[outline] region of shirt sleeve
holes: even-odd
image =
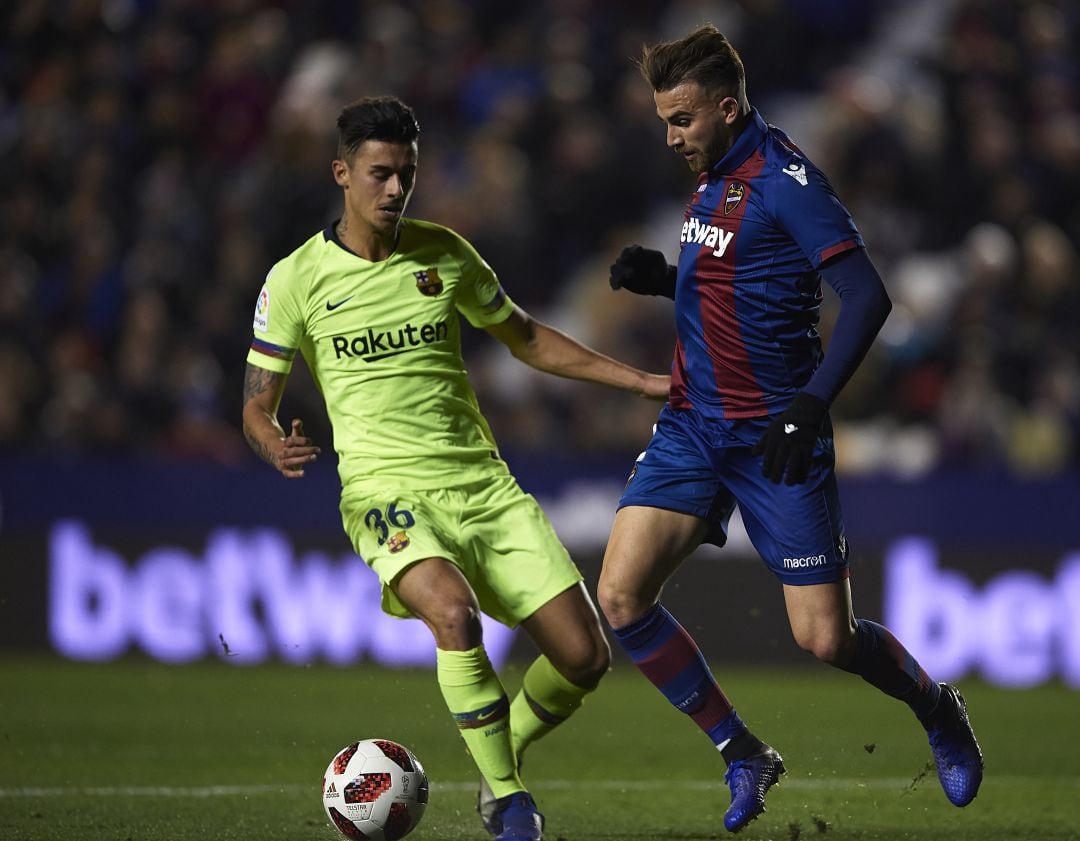
[[[891,302],[877,271],[864,248],[859,248],[835,259],[820,269],[822,276],[837,293],[840,298],[840,309],[824,359],[803,390],[831,403],[858,367],[885,321],[891,309]]]
[[[289,373],[303,334],[303,320],[292,293],[296,284],[286,284],[284,274],[276,265],[268,274],[257,299],[253,323],[253,338],[247,357],[247,363],[278,373]]]
[[[864,246],[864,242],[848,210],[840,201],[831,185],[820,170],[798,153],[792,153],[786,164],[773,177],[773,188],[770,192],[772,203],[771,212],[781,227],[789,234],[816,269],[835,256]]]
[[[513,311],[514,305],[512,301],[502,288],[496,275],[492,269],[465,239],[458,238],[458,257],[460,261],[462,276],[456,303],[457,308],[466,318],[473,327],[482,328],[505,321]]]

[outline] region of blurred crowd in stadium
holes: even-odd
[[[671,303],[609,290],[606,270],[623,245],[638,241],[675,257],[682,206],[694,184],[682,161],[666,150],[650,92],[632,64],[643,43],[678,36],[707,19],[729,34],[747,63],[750,102],[781,127],[827,172],[860,227],[894,300],[894,312],[870,355],[835,407],[842,468],[916,475],[938,469],[969,468],[1043,477],[1080,469],[1080,2],[1015,0],[674,0],[543,0],[525,5],[491,0],[297,0],[22,0],[4,6],[0,63],[0,451],[168,456],[241,464],[250,457],[239,430],[242,377],[255,299],[268,267],[337,215],[341,196],[330,175],[337,110],[360,95],[395,93],[417,108],[422,130],[419,181],[409,213],[451,226],[472,241],[494,267],[512,297],[536,315],[636,365],[666,371],[672,348]],[[532,376],[487,337],[467,330],[467,356],[483,407],[508,454],[627,455],[646,442],[657,406],[591,387]],[[282,417],[304,416],[310,433],[325,442],[329,433],[309,381],[287,395]],[[827,336],[836,301],[827,290],[822,329]]]

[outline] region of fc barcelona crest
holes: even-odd
[[[430,268],[425,270],[419,271],[413,273],[417,281],[417,288],[423,295],[431,297],[439,295],[443,289],[443,284],[438,274],[437,268]]]
[[[732,181],[727,188],[723,211],[724,215],[728,215],[735,210],[743,198],[745,193],[745,186],[741,183],[737,181]]]

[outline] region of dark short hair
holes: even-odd
[[[713,24],[704,24],[680,39],[643,47],[642,57],[636,64],[655,92],[670,90],[686,82],[695,82],[710,94],[720,93],[736,98],[744,110],[748,109],[745,86],[745,71],[741,58],[733,45]]]
[[[351,103],[343,108],[337,119],[338,139],[338,154],[341,159],[350,158],[365,141],[372,140],[394,143],[409,144],[418,139],[420,129],[413,109],[395,97],[388,96],[362,98]]]

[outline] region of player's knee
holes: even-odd
[[[629,619],[625,618],[629,612],[628,605],[629,601],[625,595],[601,582],[597,590],[597,601],[601,611],[611,627],[618,628],[628,623]]]
[[[611,650],[602,632],[597,626],[595,633],[575,635],[573,639],[568,639],[556,650],[548,650],[547,655],[555,669],[567,680],[577,686],[587,689],[594,689],[610,668],[611,662]]]
[[[605,639],[601,636],[582,649],[574,662],[570,664],[564,675],[569,681],[577,686],[590,689],[595,688],[600,681],[610,668],[611,662],[611,650]]]
[[[639,594],[614,585],[601,578],[597,591],[597,600],[601,610],[610,626],[617,629],[630,623],[647,611],[652,604],[654,600],[644,598]]]
[[[474,605],[459,601],[447,601],[431,612],[427,618],[439,648],[446,650],[468,650],[482,644],[482,629],[479,610]]]
[[[852,635],[827,631],[796,634],[796,642],[805,651],[811,654],[819,660],[827,664],[840,667],[847,665],[852,656],[854,639]]]

